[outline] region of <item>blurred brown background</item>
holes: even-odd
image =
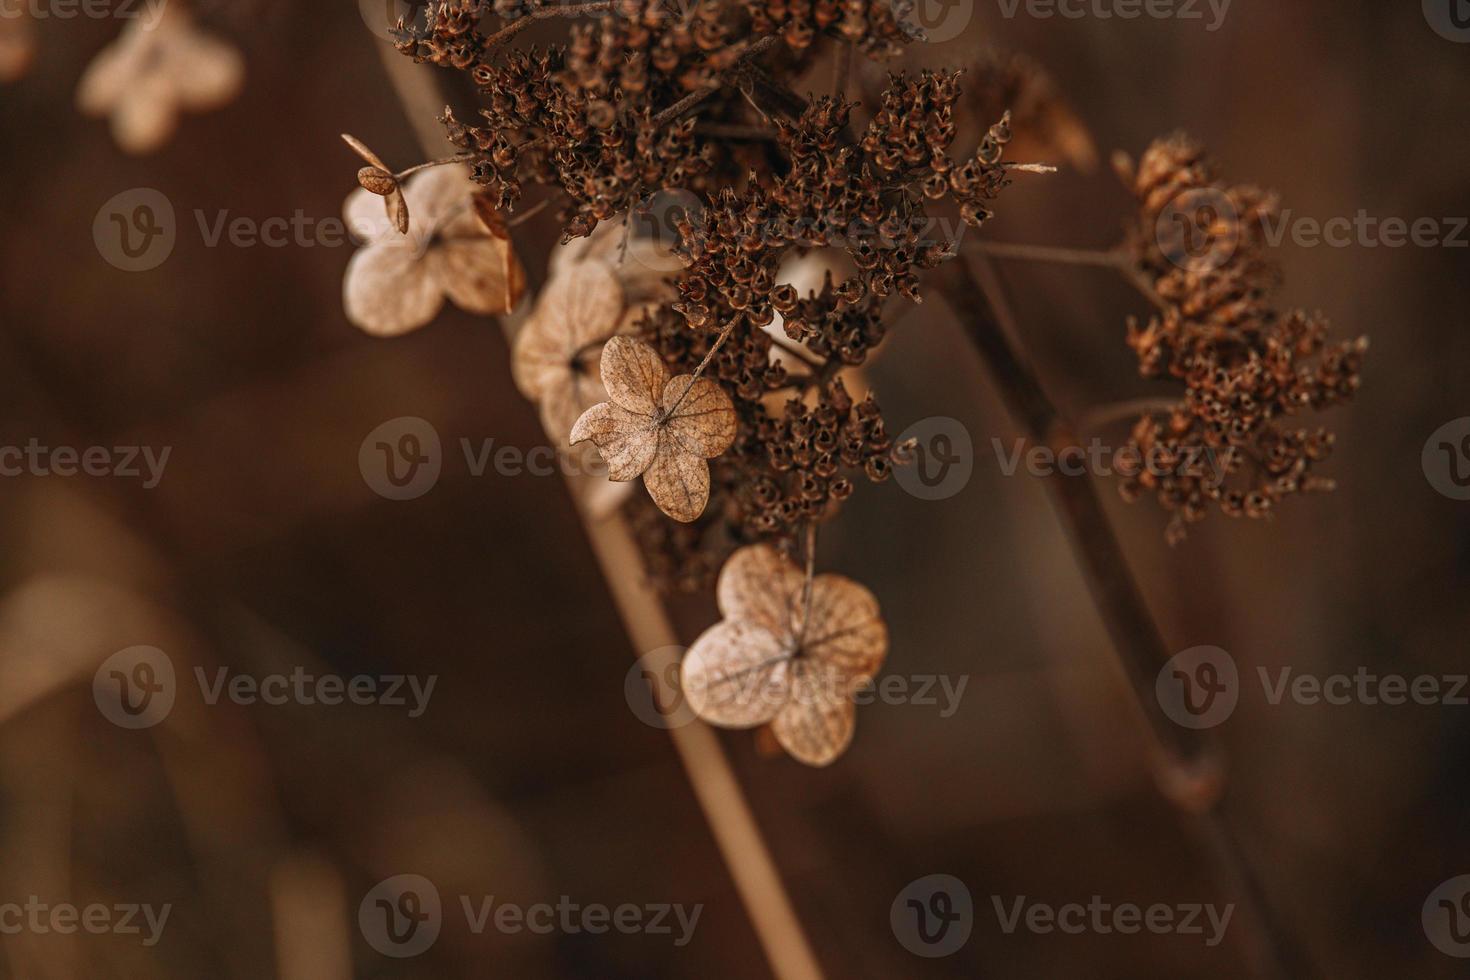
[[[32,74],[1,89],[0,445],[172,447],[163,481],[25,476],[0,479],[0,901],[173,903],[163,941],[146,949],[132,936],[0,934],[0,975],[35,977],[762,977],[770,971],[665,733],[642,723],[623,696],[634,657],[560,480],[470,476],[459,438],[527,448],[545,443],[533,410],[512,388],[500,329],[449,308],[428,329],[389,343],[362,337],[341,315],[346,248],[205,247],[192,214],[335,217],[358,164],[336,137],[351,131],[399,166],[422,157],[352,0],[262,6],[221,22],[248,62],[244,95],[223,111],[188,117],[165,150],[132,159],[71,105],[77,77],[118,28],[113,20],[45,20]],[[914,704],[860,708],[856,744],[827,771],[760,756],[749,733],[721,735],[822,965],[830,977],[1238,977],[1246,971],[1239,937],[1004,934],[989,896],[1068,902],[1226,902],[1193,837],[1152,787],[1141,729],[1045,493],[1035,479],[1002,476],[989,445],[1014,433],[985,375],[938,301],[905,314],[871,376],[892,421],[955,416],[975,437],[977,470],[962,494],[936,503],[864,484],[822,542],[821,565],[864,581],[880,597],[893,637],[887,672],[970,677],[957,713]],[[1218,731],[1230,754],[1231,816],[1281,918],[1325,977],[1464,977],[1466,968],[1425,939],[1420,907],[1441,881],[1470,872],[1467,707],[1269,705],[1254,682],[1256,666],[1326,673],[1465,673],[1470,506],[1435,493],[1419,463],[1429,433],[1470,411],[1467,250],[1450,248],[1284,247],[1286,301],[1331,313],[1341,335],[1373,337],[1361,396],[1336,416],[1335,495],[1291,500],[1271,524],[1211,519],[1170,550],[1157,508],[1104,496],[1171,646],[1224,646],[1248,679],[1238,710]],[[1299,216],[1466,216],[1470,48],[1432,32],[1419,5],[1236,1],[1218,32],[1199,21],[1005,18],[1000,3],[978,2],[966,33],[942,46],[913,45],[902,64],[967,64],[986,43],[1027,52],[1051,70],[1106,154],[1183,127],[1209,144],[1229,178],[1273,187]],[[136,643],[164,648],[179,668],[438,675],[431,706],[419,719],[391,707],[207,707],[183,695],[166,725],[126,732],[100,716],[90,686],[101,660]],[[475,935],[452,913],[432,950],[406,961],[378,956],[357,929],[357,902],[378,880],[407,871],[430,877],[444,896],[489,895],[515,903],[704,903],[690,944],[655,935]],[[1042,375],[1067,412],[1150,393],[1123,342],[1123,319],[1144,305],[1106,271],[1008,264],[1002,268]],[[984,233],[997,240],[1108,247],[1130,207],[1119,184],[1103,171],[1019,182]],[[381,500],[358,473],[358,444],[376,425],[405,414],[428,418],[446,442],[444,477],[418,501]],[[137,186],[162,190],[179,214],[178,247],[161,268],[131,275],[104,262],[92,237],[93,216],[112,195]],[[921,960],[894,939],[888,907],[906,883],[933,872],[962,878],[975,898],[975,934],[954,957]],[[686,642],[715,617],[711,601],[676,604]]]

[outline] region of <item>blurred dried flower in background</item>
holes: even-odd
[[[344,280],[344,303],[349,320],[374,336],[398,336],[430,323],[447,297],[462,310],[485,315],[506,313],[518,303],[525,290],[525,274],[509,240],[488,230],[477,215],[471,201],[477,189],[462,166],[446,165],[420,171],[403,184],[402,191],[411,220],[408,234],[400,234],[389,222],[375,195],[363,187],[351,193],[343,208],[349,229],[368,243],[349,261]]]
[[[693,521],[703,512],[709,496],[709,466],[706,460],[727,451],[736,434],[736,414],[729,397],[718,384],[697,374],[672,376],[655,350],[642,341],[626,337],[614,337],[605,344],[601,358],[601,379],[611,399],[587,410],[571,429],[572,444],[591,440],[606,459],[612,481],[627,482],[642,474],[651,498],[666,515],[683,522]]]
[[[244,62],[238,50],[218,37],[197,28],[181,1],[171,0],[156,15],[131,19],[117,40],[101,51],[89,65],[78,84],[77,103],[86,115],[110,118],[112,133],[121,148],[137,155],[161,148],[175,130],[181,111],[203,112],[218,108],[235,99],[244,81]]]
[[[1367,337],[1327,345],[1328,321],[1319,314],[1277,310],[1270,298],[1281,277],[1280,267],[1265,255],[1264,222],[1276,214],[1277,199],[1252,186],[1227,186],[1215,178],[1215,167],[1199,144],[1180,133],[1152,144],[1135,167],[1125,156],[1116,160],[1120,174],[1140,202],[1126,245],[1139,281],[1163,308],[1145,324],[1130,319],[1127,336],[1145,378],[1172,377],[1185,384],[1183,401],[1143,416],[1134,428],[1129,448],[1165,463],[1166,476],[1156,466],[1125,481],[1120,489],[1129,500],[1151,491],[1172,514],[1168,535],[1171,543],[1183,539],[1186,524],[1202,520],[1211,504],[1232,517],[1269,518],[1284,496],[1332,489],[1333,483],[1310,472],[1331,450],[1334,438],[1329,430],[1289,427],[1285,420],[1305,410],[1323,410],[1351,399],[1358,387]],[[1245,477],[1222,485],[1210,479],[1207,467],[1188,468],[1183,461],[1201,458],[1206,451],[1225,461],[1231,474]]]
[[[809,575],[770,545],[753,545],[734,552],[720,573],[716,596],[723,620],[704,632],[689,649],[682,666],[682,688],[692,708],[705,721],[726,727],[747,728],[768,723],[781,746],[799,761],[812,766],[825,766],[840,756],[851,742],[855,727],[854,689],[874,677],[887,653],[888,634],[876,599],[866,588],[841,575]]]
[[[17,9],[14,13],[6,12],[0,13],[0,84],[16,81],[27,73],[33,61],[36,49],[34,26],[30,18],[21,10]]]

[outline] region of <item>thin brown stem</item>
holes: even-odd
[[[476,155],[469,153],[462,153],[451,156],[425,162],[415,165],[393,175],[396,180],[401,180],[413,174],[430,168],[459,163],[464,163],[474,159]]]
[[[1181,404],[1176,400],[1153,398],[1141,398],[1105,404],[1086,410],[1078,419],[1078,429],[1083,432],[1095,432],[1121,421],[1128,420],[1135,420],[1144,415],[1157,416],[1167,415],[1178,409]]]
[[[1080,249],[1021,243],[986,241],[975,241],[969,246],[975,251],[1000,258],[1067,264],[1098,266],[1119,269],[1127,266],[1127,254],[1119,250]]]
[[[775,46],[781,39],[779,35],[768,35],[750,43],[736,58],[729,68],[721,72],[716,79],[696,89],[653,117],[652,124],[657,127],[679,120],[704,101],[722,89],[730,76],[746,65],[749,61]]]
[[[845,41],[838,41],[834,59],[833,84],[833,96],[846,102],[851,76],[853,57],[853,45]]]
[[[612,0],[594,0],[589,2],[567,5],[556,4],[536,9],[508,24],[486,38],[485,43],[487,47],[495,47],[512,39],[531,26],[536,21],[558,17],[572,17],[611,11],[613,6]]]
[[[1190,817],[1208,847],[1217,874],[1245,908],[1253,935],[1252,953],[1259,974],[1279,978],[1307,976],[1312,973],[1265,900],[1259,881],[1223,814],[1224,764],[1217,744],[1202,731],[1176,726],[1163,712],[1154,691],[1157,676],[1170,659],[1170,652],[1149,610],[1089,477],[1070,477],[1055,469],[1046,482],[1099,612],[1130,683],[1135,704],[1150,725],[1157,755],[1156,780],[1163,794]],[[944,264],[938,273],[939,287],[994,380],[1011,414],[1030,438],[1058,452],[1079,444],[1074,430],[1062,416],[1016,345],[1015,328],[1000,283],[986,264],[978,278],[963,255]]]

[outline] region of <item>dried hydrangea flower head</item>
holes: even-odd
[[[181,2],[169,0],[157,14],[130,19],[118,39],[100,52],[91,62],[79,82],[76,102],[85,115],[109,118],[116,142],[127,152],[143,154],[160,148],[173,133],[183,111],[203,112],[219,108],[233,100],[243,85],[244,63],[238,49],[197,27]]]
[[[1126,480],[1121,489],[1129,500],[1149,491],[1173,514],[1168,533],[1171,543],[1182,539],[1187,524],[1202,520],[1212,505],[1231,517],[1270,518],[1281,499],[1296,493],[1331,490],[1332,482],[1313,474],[1313,467],[1330,453],[1334,438],[1327,429],[1291,426],[1291,418],[1307,410],[1321,410],[1348,401],[1358,389],[1366,337],[1327,344],[1328,322],[1319,314],[1278,310],[1271,295],[1281,278],[1280,268],[1265,253],[1264,221],[1276,212],[1276,198],[1254,187],[1225,185],[1216,178],[1214,165],[1199,144],[1178,133],[1151,145],[1136,166],[1124,157],[1117,161],[1120,173],[1137,198],[1139,210],[1127,242],[1136,275],[1162,308],[1144,324],[1131,319],[1127,335],[1145,377],[1177,379],[1185,388],[1181,402],[1142,416],[1133,429],[1130,450],[1163,463]],[[1214,480],[1212,468],[1188,463],[1208,456],[1225,463],[1230,479]]]
[[[378,337],[396,336],[420,328],[436,317],[446,297],[463,311],[486,315],[506,313],[517,305],[525,290],[525,274],[509,239],[487,227],[476,212],[473,199],[478,189],[461,165],[446,165],[420,171],[403,183],[402,192],[411,221],[407,235],[391,224],[376,195],[362,187],[352,193],[343,207],[349,230],[368,243],[352,256],[344,277],[344,304],[349,320],[361,329]]]
[[[726,452],[736,435],[736,415],[729,396],[717,383],[696,374],[672,376],[656,351],[641,340],[615,336],[604,345],[601,360],[601,378],[610,399],[587,410],[573,426],[570,439],[573,445],[591,439],[607,463],[611,480],[622,483],[641,476],[652,499],[664,513],[678,521],[691,522],[701,515],[709,498],[710,476],[707,460]]]
[[[770,545],[753,545],[734,552],[720,573],[716,596],[723,620],[704,632],[691,647],[682,664],[682,689],[696,715],[713,724],[738,729],[768,724],[781,746],[796,759],[811,766],[825,766],[840,756],[850,744],[855,730],[855,689],[875,676],[887,653],[888,633],[876,600],[866,588],[843,576],[830,574],[809,576]]]

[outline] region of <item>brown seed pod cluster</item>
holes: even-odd
[[[750,15],[753,30],[761,34],[779,33],[793,50],[802,51],[808,48],[820,34],[838,38],[854,44],[872,59],[887,59],[897,56],[905,45],[922,34],[915,24],[913,0],[742,0]]]
[[[550,19],[574,8],[534,7],[496,28],[496,18],[516,11],[481,0],[446,0],[431,7],[421,27],[403,29],[398,46],[406,54],[467,73],[483,97],[479,119],[467,123],[446,115],[448,134],[501,208],[513,207],[527,183],[545,185],[556,197],[566,239],[591,235],[603,221],[633,224],[667,193],[683,201],[671,228],[675,300],[653,308],[635,330],[662,360],[670,378],[706,378],[730,397],[737,423],[729,448],[710,460],[706,493],[702,443],[693,454],[649,455],[631,434],[637,426],[598,417],[578,431],[607,452],[628,455],[619,477],[641,474],[661,511],[688,526],[644,534],[655,571],[680,584],[707,579],[708,557],[762,539],[792,540],[806,523],[830,517],[859,477],[884,480],[896,461],[887,427],[873,398],[854,399],[837,379],[841,368],[862,364],[885,336],[885,306],[896,295],[918,303],[921,275],[953,254],[955,243],[935,236],[927,207],[944,199],[974,226],[1014,172],[1000,157],[1012,133],[1003,117],[971,151],[953,158],[961,73],[927,71],[892,76],[861,129],[853,123],[855,104],[836,94],[809,100],[783,87],[780,77],[807,57],[801,22],[876,54],[907,38],[887,3],[761,5],[700,0],[679,18],[660,0],[621,0],[581,13],[565,46],[517,51],[503,45],[527,18]],[[788,256],[831,249],[849,273],[806,293],[780,281],[779,272]],[[719,126],[761,130],[756,146],[742,146],[718,135]],[[781,315],[786,339],[767,331]],[[647,509],[640,494],[628,506]]]
[[[1127,336],[1146,378],[1173,377],[1184,384],[1184,398],[1172,410],[1146,415],[1135,426],[1129,448],[1159,463],[1125,481],[1121,491],[1131,500],[1149,491],[1173,514],[1168,532],[1171,542],[1182,539],[1187,524],[1201,520],[1213,505],[1229,516],[1269,517],[1282,499],[1291,494],[1332,489],[1332,482],[1313,474],[1313,467],[1330,453],[1334,437],[1326,428],[1308,429],[1291,424],[1295,415],[1344,403],[1357,391],[1367,338],[1328,344],[1328,322],[1319,314],[1279,310],[1272,301],[1281,270],[1265,253],[1264,221],[1275,214],[1276,198],[1254,187],[1222,184],[1200,145],[1180,134],[1154,143],[1136,165],[1120,158],[1119,172],[1138,200],[1140,209],[1127,241],[1140,282],[1152,291],[1161,310],[1145,323],[1130,320]],[[1220,482],[1199,461],[1209,458],[1223,463],[1228,476]]]

